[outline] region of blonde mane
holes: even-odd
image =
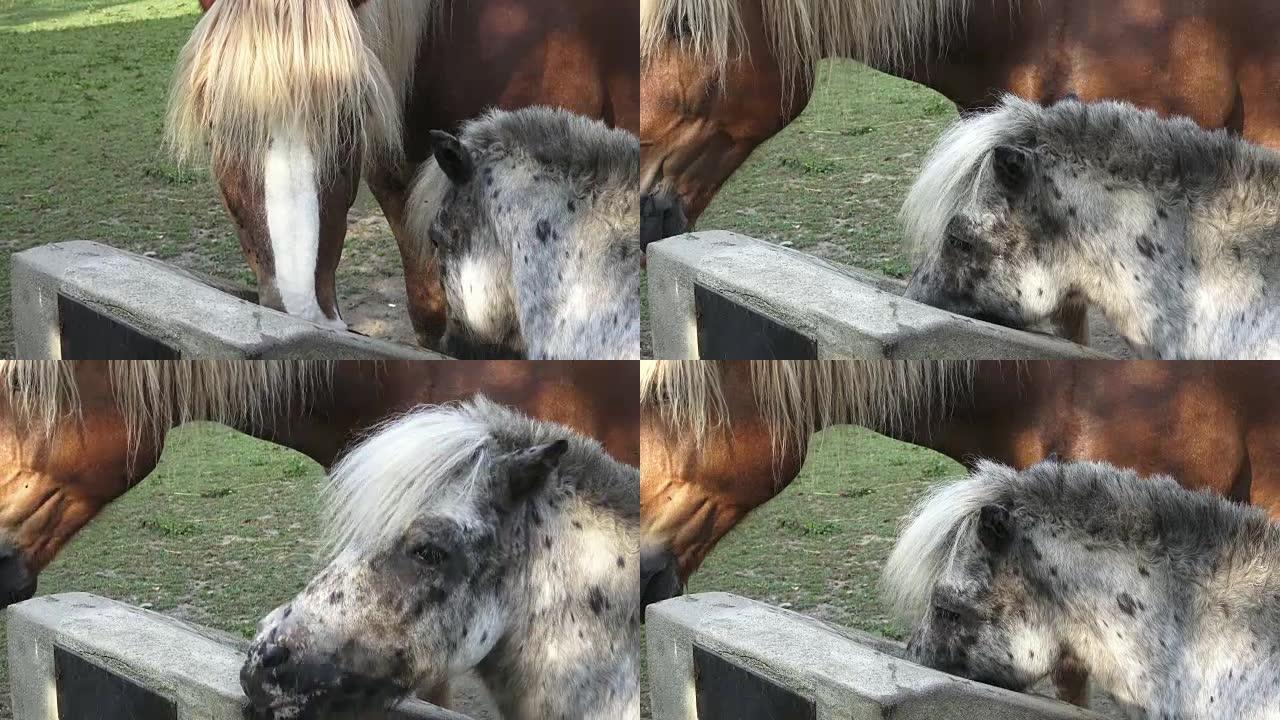
[[[903,68],[919,58],[923,50],[934,43],[945,43],[955,31],[963,28],[972,0],[761,0],[767,40],[783,78],[785,98],[794,80],[811,81],[817,60],[830,56],[846,56],[881,69]],[[748,41],[741,15],[742,0],[642,0],[640,37],[642,65],[656,57],[670,40],[670,28],[682,28],[681,40],[693,54],[706,59],[722,80],[730,63],[748,56]]]
[[[976,364],[959,362],[831,360],[827,361],[753,361],[748,364],[753,395],[775,446],[802,446],[811,433],[831,425],[846,423],[892,432],[931,414],[942,413],[970,389]],[[642,364],[640,395],[642,410],[653,412],[673,431],[685,433],[698,445],[714,427],[732,423],[723,391],[723,364],[712,361],[646,361]]]
[[[167,429],[192,420],[206,420],[236,426],[260,424],[294,403],[307,403],[316,393],[331,387],[333,363],[305,361],[113,361],[104,363],[116,406],[123,416],[132,453],[144,438],[157,442]],[[78,363],[58,361],[8,361],[0,361],[0,387],[19,432],[51,438],[65,420],[79,421],[82,416],[82,403],[76,377]]]
[[[440,11],[439,0],[372,0],[356,12],[348,0],[223,0],[214,4],[199,22],[179,56],[171,90],[166,133],[167,142],[180,163],[206,157],[215,170],[238,166],[251,176],[260,176],[273,133],[285,131],[303,138],[325,178],[331,177],[351,152],[362,151],[366,161],[398,161],[402,154],[402,110],[412,78],[419,44]]]

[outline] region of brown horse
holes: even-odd
[[[642,192],[645,196],[642,242],[682,232],[693,224],[726,180],[756,148],[796,118],[809,101],[817,60],[826,57],[849,57],[939,91],[964,111],[991,106],[1001,93],[1010,93],[1048,104],[1073,94],[1083,100],[1120,99],[1163,112],[1189,116],[1207,128],[1228,128],[1257,143],[1280,150],[1280,97],[1272,87],[1280,69],[1280,49],[1270,40],[1280,33],[1280,6],[1269,0],[1036,0],[643,0],[641,18]]]
[[[256,275],[262,304],[339,329],[345,328],[336,299],[336,272],[347,230],[347,217],[363,175],[390,224],[401,253],[411,318],[420,343],[434,347],[443,329],[445,306],[434,252],[405,231],[405,204],[412,177],[431,155],[430,130],[456,131],[460,124],[490,108],[515,109],[535,104],[559,106],[635,133],[639,128],[637,18],[633,4],[584,0],[200,0],[206,12],[181,54],[173,85],[168,135],[180,158],[208,155],[226,206],[233,219],[246,259]]]
[[[783,491],[801,470],[811,433],[836,424],[859,424],[906,442],[932,448],[970,467],[983,458],[1022,468],[1048,458],[1105,461],[1146,474],[1169,474],[1191,488],[1210,488],[1236,501],[1254,503],[1280,518],[1280,362],[986,362],[964,363],[868,361],[762,362],[645,362],[641,373],[641,427],[642,596],[646,605],[675,595],[719,540],[750,512]],[[1065,700],[1083,703],[1086,679],[1065,662],[1055,677]]]
[[[219,421],[248,434],[298,450],[328,468],[353,439],[389,416],[418,405],[454,402],[482,393],[495,402],[515,407],[534,417],[564,424],[600,441],[610,455],[638,466],[638,403],[634,391],[638,370],[633,363],[583,362],[301,362],[187,361],[179,362],[6,362],[0,365],[0,454],[5,481],[0,492],[0,606],[27,599],[34,593],[38,574],[73,536],[108,504],[145,478],[157,464],[168,429],[191,420]]]

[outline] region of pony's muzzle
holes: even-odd
[[[669,191],[645,193],[641,199],[641,250],[647,249],[648,245],[662,239],[687,232],[689,227],[680,198]]]

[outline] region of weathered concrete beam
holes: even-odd
[[[245,720],[249,704],[237,681],[247,645],[237,638],[84,592],[38,597],[8,608],[8,655],[14,720],[68,720],[67,708],[59,708],[60,698],[79,707],[99,708],[101,712],[82,717],[126,717],[107,712],[146,708],[160,720],[162,715],[178,720]],[[394,720],[468,720],[464,716],[419,701],[403,703],[390,717]],[[85,697],[83,690],[88,687],[102,688],[101,697]]]
[[[316,359],[372,358],[445,359],[436,353],[352,334],[336,332],[234,296],[172,265],[97,243],[78,241],[41,246],[13,255],[11,267],[12,304],[16,357],[23,359],[311,358]]]
[[[1102,720],[1102,716],[1046,698],[1016,693],[968,681],[905,661],[885,651],[888,644],[796,613],[725,593],[704,593],[677,598],[648,607],[646,618],[651,707],[654,720],[696,720],[700,717],[735,717],[746,720],[776,716],[797,720],[855,720],[890,717],[903,720]]]
[[[661,359],[798,359],[847,357],[905,359],[1040,359],[1107,358],[1106,354],[1055,337],[1014,330],[961,316],[899,297],[900,285],[869,273],[841,267],[812,256],[749,237],[721,230],[675,236],[649,246],[647,260],[649,299],[654,357]]]

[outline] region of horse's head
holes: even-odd
[[[777,133],[804,109],[809,93],[808,73],[782,70],[764,30],[759,3],[695,3],[646,0],[641,5],[641,143],[642,245],[684,232],[693,225],[726,180],[759,145]]]
[[[1000,484],[1016,480],[1016,471],[984,461],[971,478],[938,491],[923,503],[899,539],[885,567],[885,588],[900,615],[915,626],[908,644],[908,659],[946,672],[1007,689],[1024,690],[1050,673],[1063,653],[1054,618],[1046,615],[1041,597],[1056,590],[1058,571],[1044,560],[1050,550],[1039,546],[1033,522],[998,501]]]
[[[169,140],[181,161],[207,156],[246,259],[255,275],[261,304],[337,329],[345,328],[336,299],[336,274],[347,229],[347,213],[355,199],[364,160],[385,159],[393,163],[399,158],[401,113],[398,87],[366,42],[350,0],[289,0],[282,2],[212,2],[180,55],[172,86],[168,126]]]
[[[376,707],[417,690],[423,692],[476,665],[504,640],[526,587],[517,578],[537,546],[564,540],[553,526],[548,486],[568,445],[564,439],[518,448],[499,441],[462,409],[431,409],[402,418],[352,451],[335,470],[331,496],[337,557],[294,599],[263,619],[241,675],[243,688],[255,706],[283,717],[309,716],[328,709]]]
[[[1072,266],[1080,264],[1080,240],[1090,233],[1109,232],[1131,233],[1153,253],[1155,243],[1148,235],[1155,212],[1121,212],[1123,202],[1136,210],[1132,194],[1110,184],[1093,168],[1046,149],[1035,119],[1045,110],[1024,101],[1009,98],[998,111],[961,121],[945,135],[928,160],[902,208],[902,221],[918,259],[907,293],[907,297],[948,310],[1020,329],[1044,324],[1070,304],[1079,302],[1082,289]],[[1057,104],[1052,112],[1084,107],[1075,101]],[[1136,274],[1137,267],[1116,270]],[[1123,227],[1103,230],[1117,223]]]

